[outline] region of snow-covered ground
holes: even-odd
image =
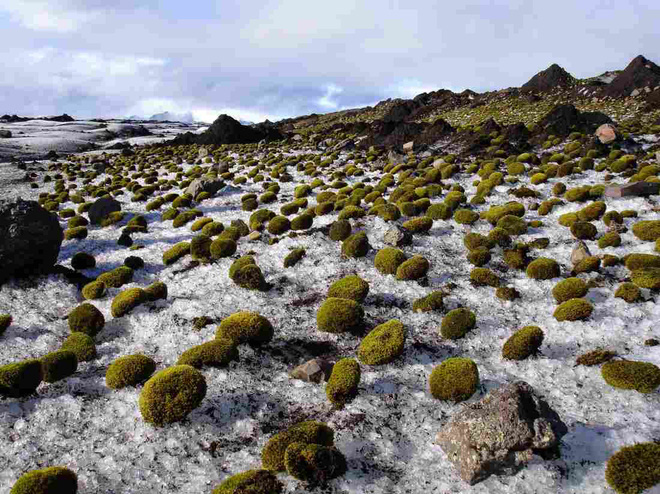
[[[321,492],[361,494],[420,493],[612,493],[604,478],[606,460],[622,446],[660,439],[660,392],[645,394],[612,388],[603,381],[598,367],[575,367],[575,356],[598,347],[612,348],[626,358],[660,364],[660,347],[643,346],[644,339],[660,337],[658,295],[643,291],[646,301],[630,305],[613,295],[618,284],[604,277],[586,296],[596,308],[588,321],[558,323],[552,316],[556,306],[550,291],[559,280],[537,281],[504,265],[499,247],[488,266],[522,294],[522,299],[507,303],[495,298],[495,288],[471,286],[463,236],[469,229],[450,221],[436,221],[429,235],[416,235],[406,254],[422,254],[430,260],[429,286],[380,274],[372,262],[389,224],[373,216],[351,221],[355,229],[365,229],[373,249],[366,258],[341,260],[340,245],[319,232],[283,239],[275,245],[241,239],[236,257],[252,251],[272,288],[269,292],[248,291],[236,287],[226,275],[232,258],[177,274],[190,257],[165,268],[161,254],[176,242],[193,238],[189,226],[176,229],[157,212],[145,212],[145,203],[132,203],[129,193],[118,197],[126,211],[146,215],[150,232],[132,236],[146,248],[134,252],[115,244],[123,224],[106,228],[90,227],[88,239],[63,242],[58,262],[68,267],[73,254],[82,250],[96,256],[97,267],[84,273],[92,277],[122,264],[128,255],[139,255],[146,263],[128,287],[164,280],[170,293],[166,300],[144,305],[121,319],[112,319],[109,306],[118,288],[93,303],[105,314],[106,326],[97,337],[98,359],[80,364],[75,375],[59,382],[39,385],[36,398],[0,399],[0,492],[7,492],[19,476],[31,469],[62,465],[78,473],[80,494],[160,493],[207,494],[227,476],[260,466],[260,453],[267,440],[276,432],[303,419],[325,420],[336,430],[336,445],[348,458],[349,471]],[[558,413],[570,430],[562,441],[562,458],[555,461],[537,460],[514,476],[493,476],[474,486],[465,485],[434,440],[436,434],[461,406],[432,399],[427,380],[433,368],[450,356],[468,356],[478,364],[482,385],[470,403],[504,382],[526,380]],[[141,352],[156,359],[159,370],[175,363],[182,351],[214,338],[216,323],[194,332],[191,319],[206,314],[217,321],[239,310],[255,310],[269,319],[275,328],[274,342],[257,351],[241,345],[240,360],[223,369],[203,368],[209,389],[203,403],[182,422],[156,429],[142,420],[137,404],[141,387],[112,391],[104,385],[105,370],[117,357]],[[364,306],[368,328],[393,318],[401,320],[409,332],[404,355],[393,363],[378,367],[363,366],[358,398],[341,411],[331,410],[323,386],[289,379],[287,371],[318,353],[315,346],[337,358],[357,355],[358,337],[323,333],[316,329],[315,315],[332,281],[355,272],[371,284]],[[74,286],[53,276],[35,281],[12,281],[0,289],[0,313],[12,313],[15,321],[0,340],[0,365],[56,351],[70,332],[64,316],[84,300]],[[412,300],[454,283],[445,303],[447,310],[465,305],[477,314],[477,327],[458,341],[443,340],[438,334],[442,313],[412,313]],[[543,227],[530,229],[520,240],[549,237],[549,248],[532,251],[532,257],[554,257],[562,266],[562,276],[570,272],[570,253],[574,243],[568,229],[556,223],[560,214],[580,209],[585,204],[567,203],[543,218],[528,210],[525,220],[542,219]],[[540,356],[519,362],[502,360],[501,345],[517,329],[533,323],[546,333]],[[251,213],[241,211],[240,196],[247,192],[262,192],[261,184],[247,183],[240,192],[207,200],[198,206],[206,216],[228,225],[233,218],[247,221]],[[639,242],[628,230],[620,247],[600,250],[594,242],[587,242],[593,254],[651,253],[655,244]],[[640,219],[660,219],[645,198],[605,199],[609,210],[637,209]],[[591,171],[534,187],[549,198],[553,184],[561,180],[571,187],[599,183],[603,175]],[[278,202],[267,207],[274,211],[293,198],[293,187],[309,178],[291,168],[295,181],[282,184]],[[283,257],[295,247],[305,247],[308,255],[293,268],[283,269]],[[498,187],[479,210],[510,200],[508,184]],[[301,483],[281,473],[288,493],[310,493]],[[51,183],[34,190],[17,183],[16,194],[34,198]],[[475,175],[454,177],[472,197]],[[337,218],[337,213],[316,218],[313,227],[327,225]],[[621,266],[601,269],[623,280],[628,272]],[[470,231],[487,233],[491,225],[480,219]],[[603,222],[597,221],[600,234],[606,230]],[[597,272],[579,276],[599,279]],[[628,228],[638,220],[625,219]]]

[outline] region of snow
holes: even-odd
[[[559,279],[540,281],[528,279],[523,272],[509,270],[501,261],[501,250],[496,248],[489,266],[522,294],[522,301],[501,302],[490,287],[472,287],[462,237],[468,231],[486,233],[491,226],[480,220],[471,229],[449,221],[435,221],[429,236],[416,235],[406,255],[422,254],[430,260],[429,287],[378,273],[372,262],[389,224],[371,216],[351,223],[366,230],[373,249],[366,258],[341,260],[340,246],[319,232],[283,239],[275,245],[241,239],[236,257],[252,251],[272,288],[268,293],[239,289],[228,279],[229,258],[175,275],[191,258],[164,267],[161,255],[167,248],[194,235],[187,226],[176,229],[156,212],[145,212],[146,203],[131,203],[129,193],[118,197],[125,211],[146,215],[149,233],[131,235],[146,248],[134,252],[115,244],[123,224],[104,228],[90,227],[88,239],[63,242],[58,262],[68,267],[75,252],[86,251],[96,256],[97,267],[84,272],[91,277],[118,266],[130,255],[140,255],[146,263],[126,288],[164,280],[170,293],[167,300],[139,307],[127,317],[112,319],[109,306],[118,289],[111,289],[105,298],[91,302],[103,312],[107,323],[97,338],[98,359],[80,364],[74,376],[53,384],[41,383],[34,398],[0,400],[0,484],[0,492],[7,492],[20,475],[31,469],[63,464],[78,473],[80,493],[208,493],[227,476],[260,466],[260,452],[269,437],[291,424],[306,419],[326,420],[336,431],[336,446],[348,457],[348,474],[331,482],[328,493],[610,493],[604,478],[606,460],[622,446],[660,439],[659,391],[647,395],[615,389],[605,383],[598,368],[575,367],[575,356],[598,347],[613,348],[626,358],[660,364],[660,347],[644,347],[643,340],[658,335],[659,309],[652,294],[645,290],[646,301],[631,305],[614,298],[614,283],[591,289],[586,297],[596,306],[590,320],[560,323],[551,316],[556,306],[550,292]],[[514,476],[493,476],[474,486],[465,485],[433,438],[460,406],[434,400],[427,389],[431,369],[448,357],[470,356],[478,365],[482,386],[470,403],[507,381],[525,380],[553,406],[570,430],[562,441],[562,458],[552,461],[536,460]],[[182,422],[158,429],[144,422],[137,407],[140,387],[114,391],[105,386],[105,370],[117,357],[141,352],[155,359],[159,370],[173,364],[184,350],[214,338],[216,323],[194,332],[191,319],[205,314],[217,321],[239,310],[258,311],[272,322],[276,335],[269,347],[257,350],[240,346],[240,360],[223,369],[202,369],[209,388],[203,403]],[[326,342],[336,358],[356,355],[358,337],[320,333],[314,317],[331,282],[354,271],[370,283],[370,292],[364,304],[368,328],[395,317],[409,330],[404,357],[383,367],[363,367],[359,396],[342,411],[332,411],[321,385],[290,380],[286,373],[294,366],[312,357],[300,342]],[[83,301],[77,289],[57,276],[12,282],[0,288],[0,313],[13,313],[14,323],[1,338],[0,365],[42,355],[57,348],[69,333],[65,315]],[[446,310],[466,306],[477,314],[477,327],[461,340],[445,341],[437,334],[443,314],[411,312],[412,301],[450,283],[456,284],[445,301]],[[580,209],[583,205],[569,202],[544,218],[529,210],[524,218],[545,223],[519,239],[550,238],[550,246],[531,255],[555,258],[568,273],[573,242],[567,229],[557,224],[559,215]],[[520,362],[503,361],[500,347],[515,330],[534,323],[546,332],[540,357]],[[261,184],[242,184],[242,192],[213,198],[198,206],[207,216],[228,225],[233,218],[247,221],[251,213],[240,210],[241,193],[262,191]],[[640,242],[628,230],[620,247],[601,249],[589,242],[593,254],[653,253],[653,244]],[[644,198],[604,199],[609,210],[636,209],[641,219],[660,219]],[[293,198],[293,188],[307,177],[291,168],[295,181],[281,184],[278,203],[267,206],[274,211]],[[295,246],[307,248],[307,255],[295,268],[283,269],[283,258]],[[591,171],[562,180],[570,187],[598,183],[600,175]],[[506,186],[498,186],[479,211],[511,199]],[[38,180],[41,188],[33,190],[23,183],[14,184],[14,193],[29,198],[53,187]],[[309,492],[301,483],[281,473],[288,494]],[[314,228],[334,222],[337,213],[316,218]],[[475,176],[458,176],[470,197]],[[549,198],[556,178],[535,188]],[[603,269],[623,279],[627,272],[622,266]],[[605,231],[602,222],[595,222],[601,234]],[[629,229],[637,219],[624,220]],[[351,184],[365,177],[346,179]],[[594,272],[579,277],[597,278]]]

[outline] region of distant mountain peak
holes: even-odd
[[[613,97],[627,97],[633,95],[635,91],[641,91],[648,87],[651,90],[660,85],[660,66],[649,60],[642,55],[637,55],[628,65],[605,89],[605,95]]]
[[[558,64],[554,63],[544,70],[538,73],[521,87],[522,91],[537,92],[546,92],[558,87],[567,87],[572,85],[575,80],[573,76],[560,66]]]
[[[165,112],[154,114],[146,120],[165,121],[173,121],[187,123],[193,123],[193,116],[191,112],[179,114],[173,112],[165,111]]]

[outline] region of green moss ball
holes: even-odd
[[[560,304],[574,298],[580,298],[587,294],[588,288],[586,282],[579,278],[573,277],[561,281],[553,288],[552,293],[557,303]]]
[[[452,401],[456,403],[469,399],[477,390],[480,381],[477,365],[469,358],[454,357],[444,361],[433,369],[429,379],[430,392],[435,399],[446,401]]]
[[[235,241],[230,239],[217,238],[211,242],[209,252],[212,259],[218,259],[232,256],[237,250],[237,245]]]
[[[646,288],[652,290],[660,290],[660,268],[652,267],[636,270],[631,272],[631,279],[633,283],[641,288]]]
[[[289,219],[285,216],[276,216],[268,222],[267,228],[268,232],[274,235],[279,235],[285,233],[291,229],[291,223]]]
[[[528,227],[527,223],[521,218],[517,216],[513,215],[506,215],[498,220],[497,224],[497,228],[501,228],[506,231],[507,235],[521,235],[527,233]]]
[[[476,317],[473,312],[466,308],[458,308],[448,312],[442,321],[440,332],[443,338],[455,340],[464,337],[467,333],[476,326]]]
[[[607,208],[606,204],[601,201],[596,201],[585,207],[578,212],[578,218],[582,221],[588,222],[596,220],[601,218],[605,212]]]
[[[620,246],[622,241],[620,236],[618,232],[613,231],[605,233],[601,238],[598,239],[598,246],[600,249],[604,249],[608,247],[616,247]]]
[[[400,264],[396,271],[396,280],[415,280],[425,277],[430,267],[430,263],[426,258],[420,255],[416,255]]]
[[[78,480],[76,474],[67,468],[63,467],[48,467],[43,469],[29,471],[20,477],[11,489],[10,494],[76,494],[78,491]]]
[[[543,280],[553,279],[560,276],[560,266],[555,260],[541,257],[529,263],[526,270],[526,273],[529,278]]]
[[[660,268],[660,256],[651,254],[632,253],[624,257],[624,261],[626,268],[632,271],[651,267],[656,268]]]
[[[103,314],[93,305],[88,303],[84,303],[71,311],[68,316],[68,324],[71,332],[82,332],[92,337],[96,336],[104,327],[105,321]]]
[[[353,300],[357,302],[362,302],[367,296],[369,292],[369,284],[357,275],[350,275],[334,282],[329,288],[327,296],[331,297],[349,299]]]
[[[484,266],[490,261],[492,257],[490,251],[485,248],[478,248],[468,251],[467,255],[467,259],[469,263],[475,266],[480,267]]]
[[[344,240],[342,244],[341,252],[343,256],[350,258],[357,258],[366,256],[370,248],[370,245],[367,236],[365,232],[357,232]]]
[[[479,286],[490,286],[496,288],[500,286],[500,278],[492,270],[485,268],[478,267],[473,269],[470,273],[470,278],[472,282]]]
[[[620,298],[629,303],[633,303],[637,302],[641,300],[641,292],[640,288],[636,285],[632,283],[627,282],[621,284],[617,289],[615,293],[615,298]]]
[[[114,318],[122,317],[143,303],[149,300],[148,296],[144,289],[140,288],[129,288],[116,295],[113,300],[111,306],[111,313]]]
[[[316,444],[308,444],[295,442],[291,444],[287,449],[285,453],[285,466],[288,474],[297,479],[306,482],[310,485],[324,485],[327,481],[345,474],[347,468],[346,459],[342,453],[335,448]]]
[[[353,300],[348,299],[331,297],[326,300],[319,309],[317,313],[317,326],[320,331],[332,333],[340,333],[357,331],[363,327],[364,312],[361,306]]]
[[[414,300],[412,308],[414,312],[419,312],[442,311],[444,307],[444,294],[440,291],[434,291],[428,295],[419,299]]]
[[[601,369],[601,373],[604,380],[610,385],[620,389],[635,390],[641,393],[652,393],[660,384],[660,368],[652,363],[628,360],[609,361],[603,365]]]
[[[282,494],[284,487],[275,474],[269,470],[260,470],[254,469],[231,476],[226,479],[213,490],[211,494],[240,494],[244,493],[248,494]]]
[[[130,386],[135,386],[147,380],[153,374],[156,369],[156,362],[151,358],[141,354],[134,354],[120,357],[111,363],[106,372],[106,385],[110,388],[115,389],[119,389]]]
[[[329,234],[330,238],[335,241],[343,241],[348,238],[351,234],[351,226],[349,220],[337,220],[330,225]]]
[[[283,267],[288,268],[293,267],[304,258],[306,254],[306,250],[302,248],[298,248],[290,252],[285,258],[283,262]]]
[[[640,221],[634,224],[632,228],[632,231],[635,236],[641,240],[646,241],[655,241],[660,238],[660,220],[648,220],[646,221]]]
[[[295,231],[299,231],[306,230],[312,227],[314,218],[311,214],[304,213],[294,218],[291,222],[291,229]]]
[[[167,266],[173,264],[182,258],[190,253],[190,242],[179,242],[164,252],[162,257],[163,263]]]
[[[0,314],[0,337],[12,323],[13,320],[11,315],[7,314]]]
[[[166,284],[162,282],[158,281],[146,287],[144,290],[147,296],[147,300],[151,302],[162,299],[166,299],[168,295],[168,289]]]
[[[253,346],[258,346],[267,343],[272,340],[274,333],[273,326],[267,318],[255,312],[245,311],[241,311],[233,314],[222,320],[216,331],[216,339],[228,339],[233,341],[237,344],[249,344]]]
[[[261,455],[263,467],[276,472],[285,470],[285,454],[288,447],[293,443],[316,444],[327,446],[334,446],[334,431],[324,423],[316,421],[306,421],[295,424],[286,430],[276,434],[268,440],[263,449]]]
[[[403,353],[406,334],[403,324],[398,320],[391,320],[378,326],[368,333],[362,341],[358,349],[358,357],[361,362],[367,365],[381,365],[389,363],[393,361]]]
[[[93,338],[85,333],[77,332],[70,334],[62,344],[61,349],[72,351],[76,356],[78,362],[90,361],[95,359],[97,356],[97,350]]]
[[[433,221],[430,217],[426,216],[416,217],[404,222],[402,226],[407,230],[414,233],[426,233],[431,229],[433,225]]]
[[[190,246],[190,251],[192,259],[199,262],[204,263],[210,262],[211,258],[211,250],[212,240],[210,237],[203,235],[198,235],[192,238]]]
[[[536,353],[543,342],[544,334],[540,327],[534,326],[527,326],[515,332],[504,344],[502,351],[502,358],[510,360],[523,360]]]
[[[571,321],[584,320],[590,317],[590,316],[593,311],[593,304],[582,298],[574,298],[560,304],[555,310],[553,315],[557,321],[563,322],[564,321]]]
[[[622,448],[608,459],[605,476],[607,482],[618,494],[638,494],[660,483],[660,443],[648,442]]]
[[[40,359],[28,359],[23,361],[0,366],[0,395],[5,395],[13,397],[22,397],[27,396],[33,393],[41,382],[43,378],[43,373]]]
[[[95,257],[85,252],[78,252],[72,257],[71,261],[71,265],[73,269],[77,270],[90,269],[96,267],[96,262]]]
[[[177,365],[190,365],[196,368],[201,368],[205,366],[218,367],[222,367],[227,366],[232,360],[238,360],[238,351],[235,340],[224,338],[219,338],[193,347],[183,352],[177,361]]]
[[[97,281],[101,281],[108,287],[119,288],[126,284],[131,282],[134,274],[134,271],[130,268],[126,266],[120,266],[112,270],[104,273],[97,277]]]
[[[465,235],[463,239],[464,246],[469,250],[472,250],[484,248],[488,250],[494,247],[495,242],[491,239],[485,236],[478,233],[472,233],[472,232]]]
[[[78,361],[75,353],[69,350],[58,350],[45,355],[40,359],[42,367],[43,381],[50,383],[55,382],[70,376],[77,370]]]
[[[468,209],[458,209],[453,216],[454,221],[459,224],[464,224],[471,225],[479,220],[479,214],[475,212]]]
[[[520,293],[515,288],[511,287],[498,287],[495,294],[498,299],[508,301],[512,301],[516,299],[520,298]]]
[[[212,221],[212,222],[205,224],[201,230],[201,234],[205,235],[209,237],[213,237],[221,234],[224,230],[224,225],[220,222]]]
[[[79,227],[72,228],[65,230],[64,235],[64,240],[81,240],[87,238],[88,234],[88,231],[86,227],[81,226]]]
[[[191,412],[200,405],[206,395],[207,387],[206,381],[202,373],[190,365],[175,365],[157,373],[146,382],[140,394],[139,401],[139,408],[143,418],[147,422],[159,426],[183,420]]]
[[[572,234],[576,239],[585,240],[594,240],[598,233],[596,226],[591,223],[582,221],[576,221],[570,226],[570,230]]]
[[[434,203],[426,210],[425,215],[433,220],[447,220],[452,217],[452,209],[449,205],[442,203]]]
[[[330,377],[326,385],[326,395],[335,408],[342,408],[356,397],[361,376],[360,366],[355,359],[347,358],[342,358],[334,366]]]
[[[406,259],[405,254],[400,250],[393,247],[385,247],[376,254],[374,262],[376,269],[383,274],[395,274],[398,268]]]
[[[497,227],[490,231],[487,238],[495,244],[501,247],[505,247],[509,246],[512,242],[510,237],[506,230],[502,228]]]

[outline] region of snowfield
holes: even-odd
[[[226,477],[261,465],[260,452],[271,435],[300,420],[324,420],[335,430],[336,446],[348,457],[348,473],[314,492],[350,494],[543,493],[612,493],[605,480],[606,460],[620,448],[637,442],[660,441],[660,392],[645,394],[612,388],[602,379],[599,367],[574,366],[576,356],[599,347],[616,350],[623,358],[660,364],[660,347],[644,346],[646,338],[660,338],[658,294],[643,290],[645,301],[631,305],[614,297],[614,290],[629,273],[622,265],[579,276],[596,281],[585,297],[595,305],[589,320],[559,323],[551,316],[556,306],[550,290],[559,280],[536,281],[502,263],[502,248],[495,248],[489,267],[523,296],[509,303],[496,298],[494,287],[473,287],[462,236],[469,231],[486,233],[492,228],[484,219],[467,228],[452,221],[436,221],[428,235],[415,234],[412,246],[402,248],[407,255],[422,254],[431,262],[427,286],[382,275],[374,267],[374,257],[390,224],[372,216],[351,221],[354,230],[366,230],[372,249],[366,258],[341,260],[339,244],[320,232],[301,234],[270,245],[241,238],[235,258],[252,251],[272,289],[266,293],[238,288],[226,274],[233,259],[226,258],[179,273],[190,261],[189,256],[166,268],[162,261],[163,251],[180,241],[194,237],[189,224],[179,229],[160,219],[162,211],[145,212],[146,203],[130,203],[130,192],[117,197],[125,211],[146,216],[149,233],[131,235],[144,249],[133,251],[115,244],[130,215],[118,225],[102,228],[90,226],[88,239],[63,242],[58,263],[68,267],[75,252],[84,251],[96,256],[97,267],[83,272],[90,278],[121,265],[128,255],[142,256],[146,267],[136,271],[132,283],[91,302],[103,312],[107,323],[96,339],[98,359],[81,363],[73,376],[52,384],[42,383],[33,398],[0,398],[0,492],[5,493],[26,470],[64,465],[78,474],[80,494],[176,493],[208,494]],[[476,401],[503,383],[524,380],[551,405],[568,427],[559,461],[537,459],[513,476],[493,476],[473,486],[464,483],[434,440],[437,432],[463,406],[433,399],[427,386],[431,369],[452,355],[470,357],[478,366],[482,387],[468,402]],[[257,311],[270,320],[275,329],[274,341],[257,350],[240,345],[240,360],[223,369],[202,368],[208,387],[205,400],[184,421],[158,429],[143,421],[137,406],[141,386],[114,391],[105,386],[105,370],[119,356],[142,353],[155,359],[159,370],[174,364],[184,350],[214,338],[216,326],[224,317],[241,310]],[[317,331],[315,316],[332,282],[353,272],[369,282],[370,292],[363,304],[369,329],[392,318],[401,320],[408,332],[404,355],[391,364],[377,367],[363,366],[358,397],[341,411],[332,410],[322,385],[290,379],[287,372],[314,356],[355,357],[360,338]],[[0,313],[11,313],[15,321],[0,340],[0,365],[41,356],[57,349],[70,332],[65,316],[84,300],[78,290],[61,277],[12,281],[0,288]],[[525,242],[542,236],[551,239],[547,249],[530,251],[531,257],[550,257],[561,263],[563,277],[571,270],[570,255],[574,242],[569,230],[556,222],[561,214],[581,209],[585,203],[567,203],[543,218],[530,209],[524,219],[544,222],[518,238]],[[478,325],[461,340],[443,340],[438,333],[443,313],[413,313],[412,301],[444,286],[449,291],[444,312],[463,306],[475,312]],[[110,315],[111,298],[124,288],[146,286],[159,279],[168,285],[168,299],[140,306],[129,315],[115,320]],[[262,193],[261,183],[247,182],[234,194],[220,194],[196,206],[207,216],[228,226],[232,219],[248,220],[251,213],[241,211],[240,195],[250,192]],[[502,360],[501,346],[516,329],[537,324],[546,333],[540,356],[517,362]],[[640,219],[660,219],[646,198],[603,199],[609,210],[637,210],[640,217],[624,219],[627,227]],[[654,243],[640,241],[628,230],[620,247],[600,250],[594,241],[587,243],[593,254],[653,253]],[[571,187],[601,183],[602,174],[591,171],[532,187],[548,198],[558,180]],[[277,203],[261,206],[275,211],[293,199],[293,187],[311,179],[290,167],[294,181],[282,184]],[[43,184],[36,190],[17,180],[11,194],[35,201],[40,191],[52,191],[54,182]],[[511,200],[509,184],[498,186],[477,211]],[[298,246],[307,249],[307,256],[293,268],[283,268],[283,257]],[[443,182],[463,184],[468,198],[475,194],[474,176],[463,173]],[[280,473],[288,493],[311,493],[301,482]],[[194,332],[192,319],[206,314],[216,323]],[[313,229],[337,220],[335,213],[315,218]],[[366,177],[347,177],[350,186]],[[603,221],[595,221],[600,234],[605,232]],[[378,181],[379,172],[369,171],[366,175]],[[3,174],[10,174],[10,164],[2,164]],[[345,164],[345,154],[333,167]],[[530,180],[522,175],[519,187]],[[520,199],[527,207],[533,199]]]

